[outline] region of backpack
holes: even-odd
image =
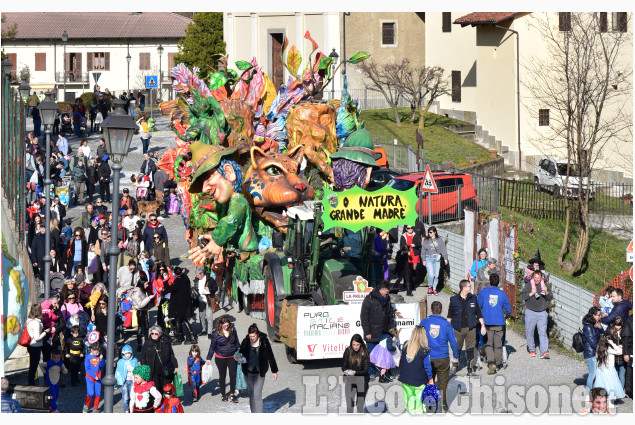
[[[584,350],[584,341],[582,333],[579,329],[573,336],[572,341],[572,346],[575,351],[579,353],[583,352]]]
[[[31,339],[27,329],[28,321],[27,321],[20,336],[18,340],[18,344],[22,346],[27,347],[30,345]]]
[[[192,285],[191,290],[191,301],[192,311],[196,311],[198,309],[199,301],[199,297],[200,295],[197,287]]]

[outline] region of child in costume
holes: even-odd
[[[594,385],[596,387],[604,388],[608,395],[607,400],[613,401],[625,397],[625,393],[615,366],[615,356],[623,356],[622,346],[617,346],[610,338],[610,334],[604,332],[600,337],[597,347],[596,357],[597,361],[597,367]]]
[[[49,388],[50,392],[50,412],[55,413],[60,413],[57,409],[57,396],[58,398],[61,379],[61,374],[67,374],[68,372],[61,359],[63,354],[57,349],[52,352],[50,361],[45,362],[41,362],[39,366],[43,370],[45,377],[45,381]]]
[[[161,406],[157,411],[157,413],[184,413],[182,405],[179,399],[175,395],[175,388],[172,383],[167,383],[169,384],[164,385],[163,390],[164,391],[163,400]]]
[[[89,353],[86,357],[84,362],[86,374],[86,380],[87,394],[85,404],[82,411],[84,413],[91,412],[91,402],[94,396],[94,411],[99,412],[99,406],[101,387],[101,379],[102,375],[101,368],[105,367],[105,362],[101,353],[101,344],[95,343],[89,347]]]
[[[133,369],[134,381],[131,397],[130,410],[131,413],[153,413],[160,407],[162,400],[161,394],[155,387],[153,381],[148,381],[150,378],[150,367],[147,365],[138,365]]]
[[[200,350],[199,346],[195,344],[191,346],[187,360],[188,383],[192,389],[193,395],[192,393],[193,402],[198,402],[200,395],[199,391],[201,384],[201,377],[202,363],[200,355]]]
[[[71,385],[76,386],[79,381],[78,375],[80,371],[81,362],[84,356],[85,346],[83,339],[80,335],[80,328],[77,324],[70,328],[71,338],[66,339],[64,347],[64,356],[67,360],[68,366],[69,364]]]
[[[388,382],[391,380],[385,376],[386,372],[396,366],[396,364],[392,354],[397,349],[392,345],[396,340],[395,332],[392,328],[390,332],[394,336],[391,338],[384,338],[374,347],[370,354],[370,360],[372,364],[381,369],[380,378],[380,382]]]
[[[132,327],[132,321],[133,309],[132,300],[130,294],[130,290],[125,292],[123,301],[121,303],[120,316],[123,322],[123,327],[128,328]]]
[[[605,290],[605,295],[601,296],[598,301],[602,313],[610,314],[613,308],[613,304],[611,294],[615,288],[609,285]],[[609,325],[602,323],[603,330],[606,330]]]
[[[132,186],[136,187],[136,196],[137,200],[147,200],[148,194],[148,189],[150,186],[150,179],[147,175],[146,177],[141,171],[138,176],[132,175],[130,179],[132,183]]]
[[[130,345],[126,344],[121,350],[122,356],[117,363],[115,377],[117,381],[117,385],[122,387],[122,399],[123,407],[125,412],[129,412],[129,401],[132,390],[134,379],[133,370],[139,364],[138,359],[133,356],[133,351]]]

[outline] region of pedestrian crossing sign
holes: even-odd
[[[435,181],[430,169],[429,165],[426,165],[426,168],[423,180],[420,187],[420,191],[424,192],[433,193],[438,193],[438,189]]]
[[[157,83],[158,79],[156,75],[152,75],[150,76],[146,76],[145,79],[145,87],[148,88],[156,88],[158,87]]]

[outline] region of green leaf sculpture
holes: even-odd
[[[209,88],[210,90],[214,90],[224,86],[228,81],[228,77],[227,76],[224,72],[218,71],[211,75],[210,80]]]
[[[236,62],[236,66],[239,70],[244,71],[251,69],[253,66],[250,62],[241,60]]]
[[[323,69],[328,69],[332,65],[333,59],[332,57],[324,56],[320,59],[318,69],[322,70]]]
[[[362,51],[360,51],[353,55],[348,61],[348,62],[352,64],[356,64],[361,62],[370,57],[370,54],[366,52]]]
[[[302,61],[302,57],[299,51],[294,44],[290,49],[287,56],[287,64],[290,71],[294,76],[297,76],[297,72]]]

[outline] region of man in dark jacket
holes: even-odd
[[[150,157],[148,153],[144,153],[144,160],[140,168],[140,173],[142,173],[145,175],[150,176],[151,180],[153,178],[154,174],[157,170],[156,164],[154,160]]]
[[[44,279],[44,265],[43,258],[45,255],[45,226],[43,222],[40,225],[39,232],[37,232],[33,238],[31,245],[30,259],[34,268],[34,272],[39,275],[41,279]]]
[[[153,251],[152,250],[153,242],[153,238],[155,233],[159,233],[162,237],[166,244],[168,244],[168,237],[167,232],[164,226],[157,220],[157,216],[154,212],[149,215],[149,220],[143,232],[142,239],[144,243],[144,249],[149,252]]]
[[[150,366],[151,372],[151,380],[155,383],[155,387],[161,392],[163,391],[163,386],[172,381],[174,375],[178,370],[178,363],[170,343],[170,339],[167,335],[163,335],[161,327],[155,325],[150,330],[150,337],[145,342],[142,348],[139,360],[141,364]],[[167,376],[163,373],[166,371]]]
[[[93,203],[87,203],[85,207],[85,211],[83,212],[80,220],[79,225],[80,226],[86,229],[90,226],[92,219],[97,215],[92,204]]]
[[[538,328],[540,356],[541,359],[549,359],[547,328],[548,318],[548,305],[553,299],[553,294],[548,284],[544,282],[542,273],[538,270],[534,270],[531,280],[526,283],[521,292],[521,298],[525,303],[525,333],[527,344],[527,348],[531,357],[536,357],[535,346],[535,340],[534,331]]]
[[[86,181],[85,168],[83,160],[79,159],[74,167],[71,172],[71,179],[74,184],[75,192],[75,204],[83,205],[84,198],[84,194],[86,186]],[[72,198],[69,202],[69,206],[72,202]]]
[[[104,202],[110,202],[110,182],[111,170],[109,165],[100,158],[97,158],[96,162],[97,164],[97,173],[99,180],[100,192],[100,196]]]
[[[476,333],[474,328],[480,323],[480,329],[484,330],[485,326],[481,311],[477,301],[477,297],[471,293],[471,284],[469,280],[464,279],[459,282],[460,293],[451,297],[447,318],[453,327],[458,346],[460,350],[465,341],[465,346],[467,361],[467,372],[468,376],[474,376],[473,368],[474,352],[476,345]]]
[[[625,322],[629,316],[629,312],[632,307],[631,303],[627,300],[623,300],[623,289],[617,288],[612,291],[611,296],[613,303],[613,308],[610,313],[603,313],[601,323],[608,325],[612,324],[613,320],[617,317],[621,317]]]
[[[625,322],[622,328],[621,333],[623,344],[623,357],[626,365],[625,384],[624,390],[629,398],[633,399],[633,328],[633,317],[631,314]]]
[[[76,229],[73,234],[73,239],[70,240],[67,246],[66,253],[66,259],[67,263],[66,272],[66,276],[70,277],[74,274],[75,268],[78,264],[85,268],[87,267],[87,261],[88,245],[85,239],[81,237],[81,233]],[[76,252],[79,248],[82,252]]]
[[[129,195],[129,191],[128,187],[123,189],[123,194],[120,200],[119,210],[125,210],[132,209],[134,215],[138,215],[138,205],[137,200],[133,197]]]
[[[106,163],[108,159],[104,160],[104,156],[107,156],[107,151],[104,138],[99,139],[99,144],[96,151],[96,158],[102,158]]]
[[[366,296],[361,307],[360,319],[365,341],[369,352],[382,340],[386,338],[392,338],[388,331],[396,327],[394,317],[394,310],[392,307],[389,294],[390,290],[390,285],[388,281],[384,280]],[[373,378],[377,371],[374,366],[369,369],[369,376]]]
[[[171,294],[170,298],[168,314],[171,319],[174,320],[176,336],[171,345],[183,344],[184,340],[186,344],[197,344],[197,339],[191,328],[188,319],[191,315],[191,303],[192,305],[191,294],[190,280],[187,274],[187,270],[180,267],[174,267],[175,281],[164,291]],[[182,325],[184,325],[189,335],[188,341],[185,341],[183,336]]]

